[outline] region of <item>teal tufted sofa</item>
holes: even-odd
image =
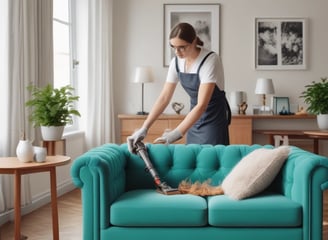
[[[71,170],[71,174],[74,184],[82,189],[83,223],[83,240],[99,239],[106,240],[131,240],[135,239],[150,240],[179,240],[183,239],[192,240],[278,240],[317,240],[322,239],[323,190],[328,188],[328,158],[293,147],[286,162],[272,184],[263,192],[253,197],[238,201],[231,199],[224,195],[205,197],[190,195],[174,195],[168,196],[157,193],[154,189],[153,181],[149,174],[144,171],[144,162],[136,155],[130,154],[126,145],[106,144],[90,150],[74,161]],[[237,162],[250,152],[260,147],[271,148],[273,146],[247,145],[214,146],[206,145],[157,145],[147,144],[149,156],[163,180],[175,187],[184,179],[203,181],[211,179],[213,184],[220,184]]]

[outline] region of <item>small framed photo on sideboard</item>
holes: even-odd
[[[273,113],[277,115],[289,115],[290,113],[290,108],[289,97],[273,97]]]

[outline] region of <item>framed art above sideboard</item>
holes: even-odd
[[[163,63],[164,67],[168,67],[171,60],[174,56],[174,52],[171,48],[169,42],[169,35],[172,28],[177,24],[181,22],[186,22],[190,24],[195,28],[197,36],[204,42],[204,47],[211,50],[215,52],[219,55],[220,23],[220,4],[164,4],[164,30],[163,37],[164,35],[163,45]]]
[[[302,70],[306,69],[306,64],[307,26],[307,20],[304,18],[255,18],[255,69],[260,70]]]

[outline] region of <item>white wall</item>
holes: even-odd
[[[260,97],[254,94],[255,83],[258,77],[269,77],[273,79],[277,96],[289,96],[290,102],[305,106],[299,97],[306,84],[328,75],[327,69],[328,57],[328,30],[326,32],[328,0],[247,0],[232,0],[210,1],[205,3],[221,3],[220,50],[225,72],[225,86],[228,97],[231,91],[239,90],[247,92],[249,106],[260,103]],[[113,58],[114,68],[116,114],[125,113],[133,114],[141,109],[141,86],[131,82],[135,66],[143,65],[151,65],[155,71],[156,83],[145,84],[145,110],[149,111],[160,91],[166,76],[167,68],[163,67],[163,3],[178,3],[171,0],[164,1],[160,0],[114,0],[114,54]],[[308,19],[307,50],[307,69],[295,71],[288,70],[262,71],[254,70],[254,22],[256,17],[296,17]],[[182,102],[188,106],[189,99],[180,86],[173,98],[174,101]],[[202,3],[198,0],[180,0],[179,3]],[[170,106],[165,113],[174,113]],[[116,131],[117,141],[120,132]],[[118,130],[119,123],[118,119],[116,125]]]

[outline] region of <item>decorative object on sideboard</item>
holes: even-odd
[[[301,96],[299,97],[304,98],[304,102],[309,105],[308,106],[307,111],[310,113],[317,115],[317,121],[319,129],[324,130],[328,130],[328,84],[327,77],[322,77],[320,81],[318,82],[313,81],[309,84],[305,86],[306,90],[303,91]]]
[[[308,115],[308,114],[306,110],[302,105],[301,107],[299,107],[298,111],[294,114],[298,115]]]
[[[184,108],[184,104],[183,103],[173,102],[171,106],[172,106],[173,110],[178,114],[180,114],[180,113]]]
[[[230,105],[232,113],[243,114],[247,113],[246,112],[247,107],[246,98],[246,93],[242,91],[232,91],[230,94]]]
[[[43,140],[59,140],[62,138],[64,127],[68,124],[73,124],[73,116],[81,116],[78,110],[75,109],[75,102],[78,101],[79,97],[73,95],[74,88],[68,85],[59,88],[55,88],[49,84],[44,87],[31,86],[27,87],[31,94],[31,99],[26,102],[26,106],[31,108],[30,121],[34,123],[34,127],[41,126],[41,132]],[[51,130],[50,134],[49,135],[48,130]],[[55,128],[55,133],[52,132]]]
[[[149,83],[154,82],[154,78],[152,70],[153,69],[149,66],[140,66],[136,68],[135,74],[134,83],[141,83],[142,85],[142,100],[141,98],[142,103],[142,107],[141,111],[137,112],[137,115],[147,115],[148,113],[144,111],[144,83]]]
[[[266,95],[270,94],[274,94],[275,92],[272,79],[270,78],[258,78],[257,81],[255,90],[255,94],[263,95],[262,96],[262,105],[260,111],[260,113],[265,114],[267,114],[271,112],[269,109],[269,111],[267,110],[268,108],[266,105]]]
[[[291,112],[290,109],[289,97],[280,97],[274,96],[272,99],[273,114],[280,115],[290,115],[295,114]]]
[[[239,109],[238,114],[243,115],[247,114],[246,113],[246,109],[247,110],[248,105],[245,101],[243,102],[239,105]]]

